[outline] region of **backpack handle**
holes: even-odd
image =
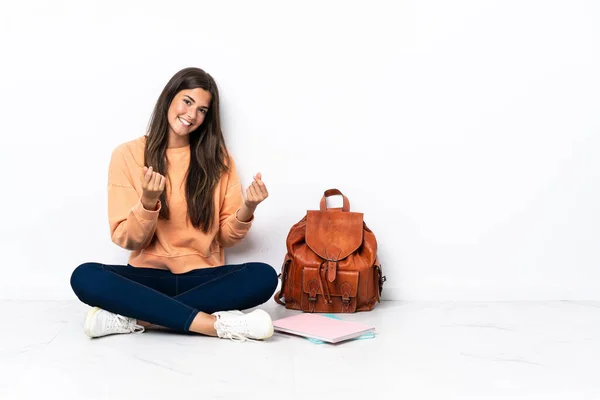
[[[327,209],[326,202],[326,198],[335,195],[341,195],[343,198],[343,206],[342,211],[347,212],[351,211],[350,210],[350,206],[348,198],[344,195],[343,195],[341,191],[337,189],[329,189],[325,191],[320,203],[320,210],[322,211],[326,211]]]

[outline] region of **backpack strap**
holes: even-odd
[[[274,299],[277,303],[281,305],[285,305],[285,302],[281,299],[286,297],[284,292],[286,280],[289,272],[289,265],[291,262],[291,257],[288,255],[286,255],[284,262],[282,266],[281,272],[278,276],[279,279],[281,279],[281,289],[274,294]]]
[[[378,273],[378,277],[379,285],[378,284],[379,295],[378,297],[380,298],[382,294],[383,286],[387,279],[383,274],[380,262],[379,261],[378,257],[376,257],[375,263],[374,265]]]
[[[277,303],[281,305],[285,305],[285,303],[280,299],[284,296],[280,293],[282,293],[281,289],[279,292],[278,290],[274,296],[274,299]]]
[[[335,195],[341,195],[343,198],[343,204],[342,211],[347,212],[351,211],[350,210],[350,206],[348,198],[339,190],[337,189],[329,189],[325,191],[320,203],[320,211],[326,211],[327,209],[326,202],[326,198]]]

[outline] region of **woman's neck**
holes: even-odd
[[[172,134],[170,134],[168,139],[168,143],[167,148],[180,148],[185,147],[189,145],[189,135],[184,136],[180,136]]]

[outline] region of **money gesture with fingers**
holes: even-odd
[[[152,167],[144,167],[141,180],[142,182],[142,189],[143,191],[141,200],[144,207],[149,210],[155,210],[161,194],[165,188],[166,178],[157,172],[154,172]]]
[[[245,202],[247,207],[253,210],[263,201],[268,197],[268,192],[266,186],[262,180],[262,176],[260,172],[254,176],[254,180],[249,186],[246,191],[247,198]]]

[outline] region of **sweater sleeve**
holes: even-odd
[[[128,250],[140,250],[146,247],[152,239],[157,225],[161,204],[159,203],[156,210],[151,211],[144,208],[141,202],[141,194],[136,191],[132,181],[136,173],[129,168],[125,158],[118,148],[112,154],[109,168],[108,183],[108,213],[111,237],[112,241],[119,246]]]
[[[251,227],[254,217],[248,222],[243,222],[237,219],[237,213],[244,203],[244,199],[241,184],[236,169],[235,164],[231,158],[229,166],[229,172],[226,181],[226,189],[221,208],[219,211],[219,219],[220,225],[218,237],[219,244],[224,247],[231,247],[245,238]]]

